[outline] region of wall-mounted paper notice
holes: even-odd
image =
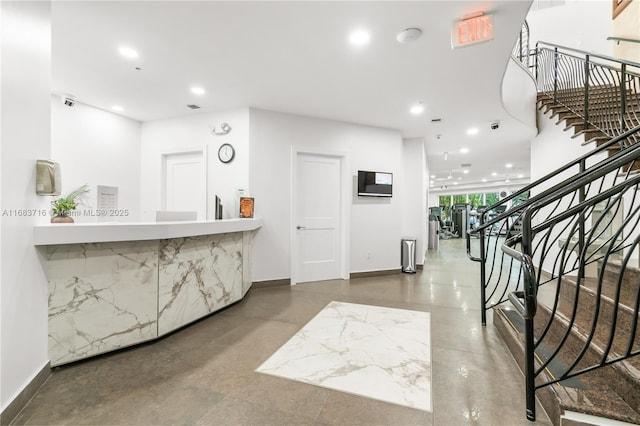
[[[118,216],[111,213],[118,210],[118,187],[105,186],[97,185],[97,213],[98,221],[104,222],[107,221],[112,221]]]

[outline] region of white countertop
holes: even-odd
[[[89,223],[51,224],[34,227],[34,245],[80,244],[85,243],[151,240],[186,237],[248,231],[257,229],[262,226],[262,219],[230,219],[211,221],[150,222],[142,223]]]

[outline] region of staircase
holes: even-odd
[[[479,227],[468,234],[467,251],[470,258],[481,264],[481,290],[482,324],[486,324],[486,311],[493,310],[493,322],[525,374],[527,402],[526,412],[528,420],[535,420],[535,397],[539,400],[555,425],[601,424],[603,418],[640,425],[640,356],[640,305],[640,271],[637,260],[640,247],[640,135],[640,65],[544,43],[546,47],[536,48],[535,67],[539,93],[537,98],[538,108],[580,143],[591,146],[593,150],[481,212]],[[496,215],[510,200],[528,191],[533,195],[525,202]],[[471,253],[470,235],[479,236],[479,256]]]

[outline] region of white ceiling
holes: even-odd
[[[531,1],[463,1],[317,2],[111,1],[54,1],[52,6],[53,72],[53,92],[73,94],[78,101],[111,111],[112,104],[126,108],[121,114],[141,122],[202,112],[216,112],[246,106],[401,130],[403,136],[425,138],[430,172],[443,179],[451,172],[460,185],[488,180],[504,180],[506,173],[529,175],[529,141],[533,133],[503,111],[500,95],[502,74]],[[451,50],[450,27],[462,17],[479,11],[494,14],[495,38],[492,42]],[[424,36],[411,44],[399,44],[394,36],[408,26],[421,28]],[[359,28],[370,30],[371,42],[357,49],[348,43],[349,32]],[[117,48],[124,45],[137,49],[139,56],[135,61],[121,56]],[[422,116],[411,116],[408,109],[420,100],[427,108]],[[192,85],[204,87],[207,93],[200,97],[189,92]],[[460,163],[472,163],[471,173],[463,175]],[[477,136],[467,136],[466,129],[473,126],[480,128]],[[500,121],[501,127],[493,132],[489,127],[493,121]],[[472,151],[464,155],[456,152],[463,145]],[[191,111],[185,105],[198,104],[202,109]],[[514,171],[504,169],[507,162],[514,163]],[[431,124],[432,118],[442,118],[442,124]],[[447,161],[442,160],[444,151],[449,152]],[[498,177],[490,177],[491,170],[499,173]]]

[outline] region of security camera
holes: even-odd
[[[493,130],[497,130],[499,127],[500,123],[498,122],[493,122],[492,124],[491,122],[490,128]]]
[[[63,104],[69,107],[73,107],[74,106],[76,102],[73,96],[69,95],[63,95],[61,98]]]

